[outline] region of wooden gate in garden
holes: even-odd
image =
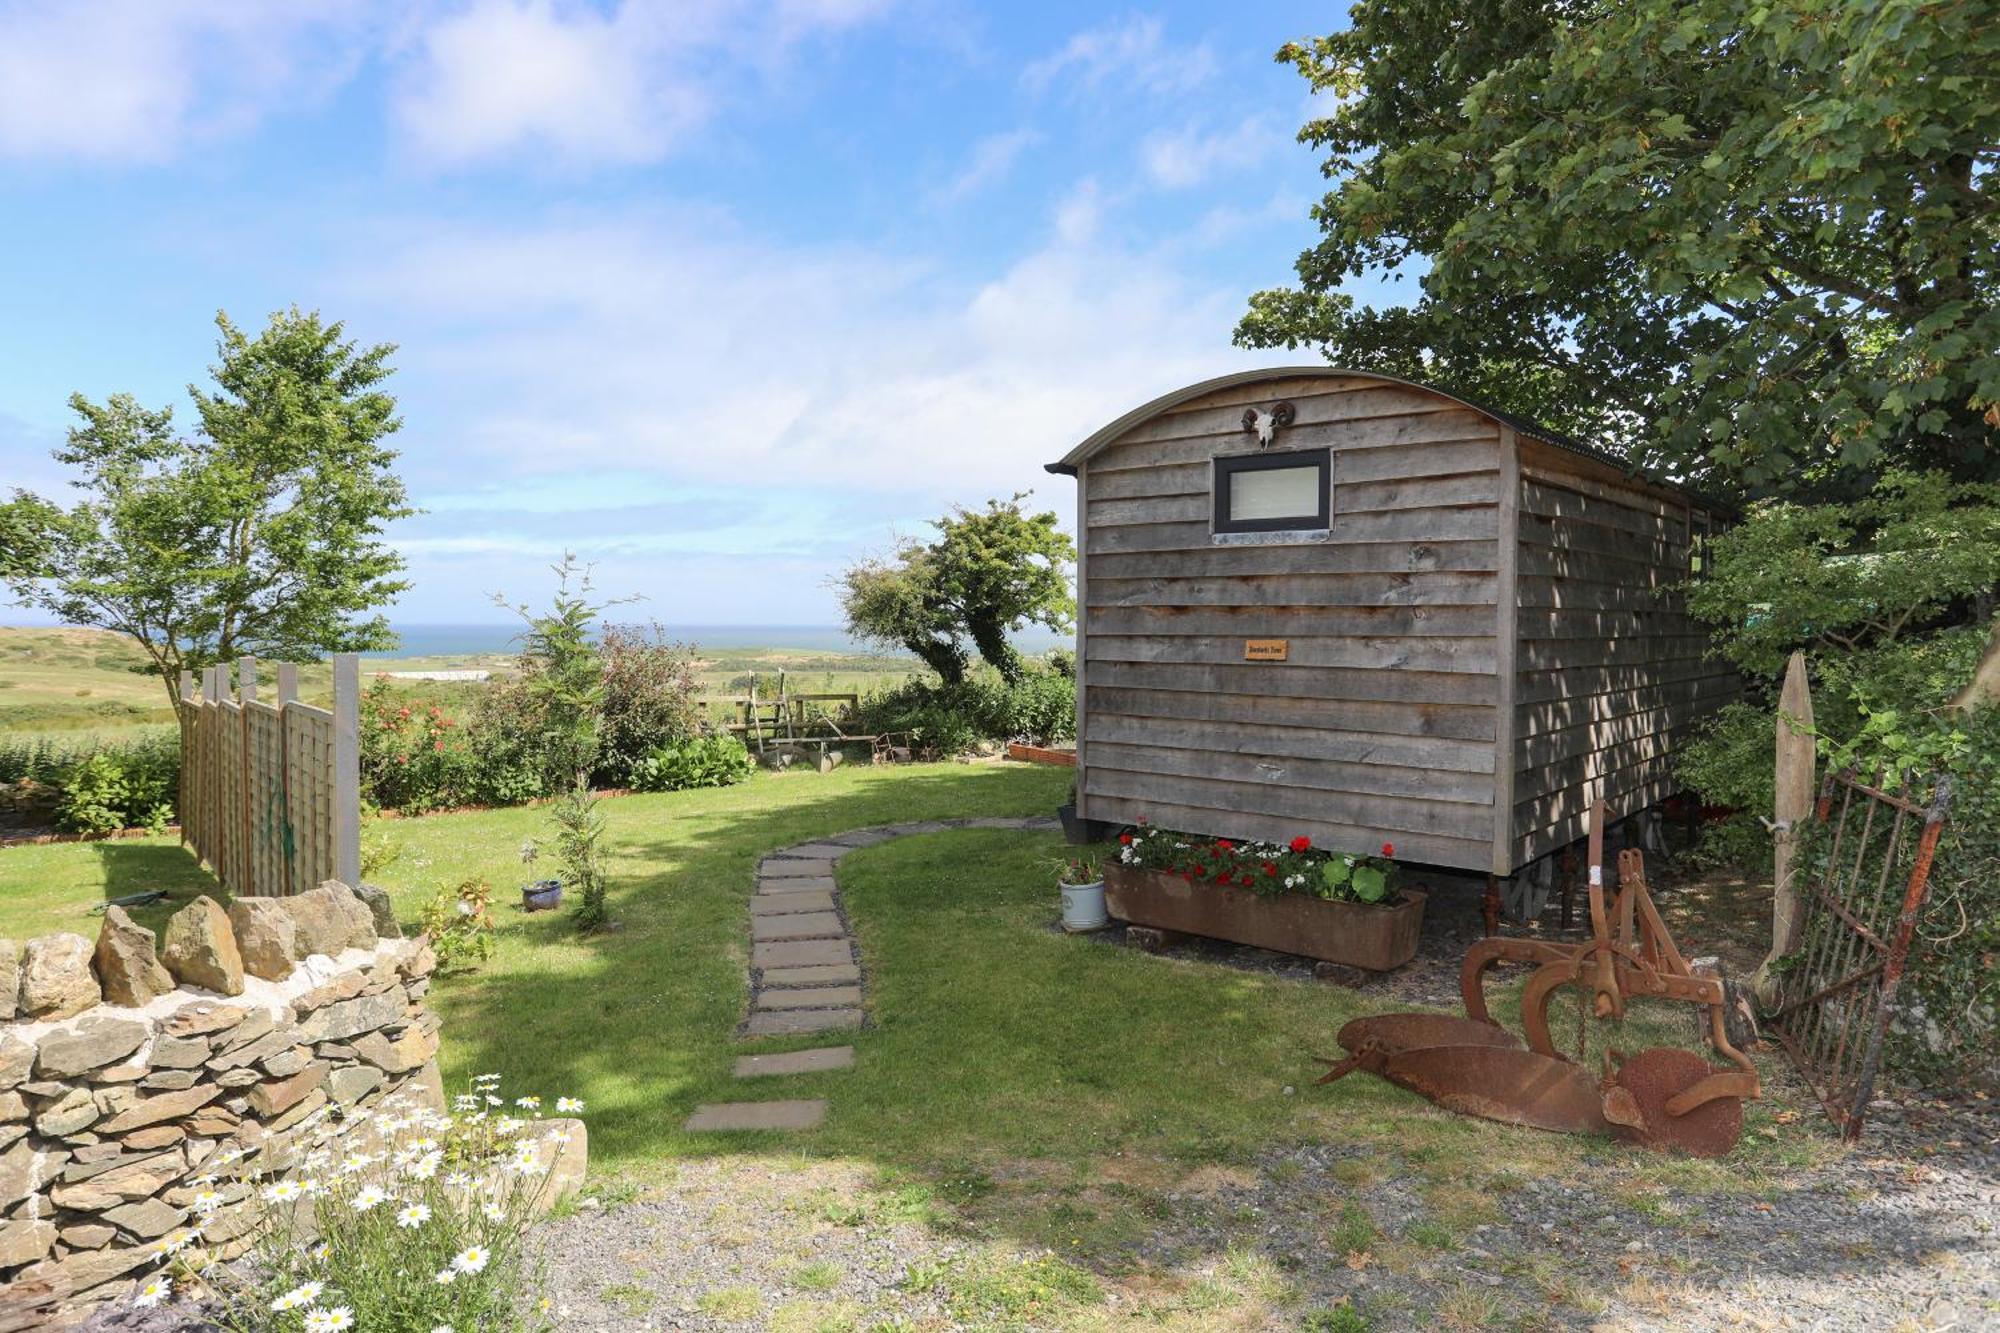
[[[296,664],[275,663],[275,696],[262,696],[255,658],[241,658],[233,672],[226,664],[180,675],[181,778],[180,803],[182,840],[234,895],[285,896],[305,891],[330,878],[354,885],[359,876],[359,664],[355,654],[334,655],[332,711],[300,702]]]

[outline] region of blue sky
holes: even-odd
[[[1271,52],[1341,20],[1336,4],[972,4],[941,0],[691,0],[614,4],[159,0],[0,5],[0,482],[55,492],[67,394],[130,391],[188,417],[185,387],[212,359],[215,310],[250,325],[292,302],[344,320],[355,337],[398,342],[401,468],[425,513],[392,529],[417,584],[392,613],[403,621],[488,621],[492,591],[538,597],[565,546],[595,563],[602,588],[645,595],[644,613],[675,623],[833,623],[830,576],[946,507],[1026,488],[1069,517],[1072,484],[1040,469],[1099,424],[1156,392],[1251,363],[1299,359],[1236,351],[1228,337],[1248,291],[1287,280],[1321,186],[1314,157],[1293,138],[1311,108],[1304,83]]]

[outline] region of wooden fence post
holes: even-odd
[[[1775,793],[1772,829],[1774,850],[1773,934],[1770,954],[1758,970],[1752,986],[1761,1001],[1768,1005],[1777,1002],[1779,987],[1770,970],[1773,963],[1791,949],[1798,928],[1801,904],[1794,883],[1793,855],[1798,832],[1811,816],[1816,793],[1814,778],[1815,758],[1814,716],[1804,653],[1794,652],[1789,660],[1779,700],[1775,747]]]
[[[358,884],[360,875],[359,830],[359,662],[356,653],[336,654],[333,660],[334,697],[333,720],[333,824],[336,877],[350,886]]]

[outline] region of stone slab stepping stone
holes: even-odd
[[[742,1056],[736,1060],[733,1073],[736,1078],[746,1078],[814,1073],[849,1068],[854,1064],[855,1052],[851,1046],[817,1048],[780,1054]]]
[[[845,925],[836,913],[829,911],[770,916],[755,916],[752,922],[752,942],[764,942],[829,938],[844,938],[847,934]]]
[[[751,910],[754,915],[778,915],[807,912],[832,912],[835,906],[832,894],[825,890],[808,890],[757,894],[752,897]]]
[[[860,1009],[805,1009],[781,1011],[760,1011],[752,1014],[745,1028],[746,1034],[752,1036],[790,1035],[827,1031],[858,1029],[862,1025],[863,1015]]]
[[[699,1107],[684,1123],[684,1131],[693,1132],[776,1130],[802,1130],[816,1127],[823,1121],[826,1109],[825,1100],[811,1099],[708,1104]]]
[[[759,865],[759,878],[781,878],[826,877],[830,872],[832,857],[809,858],[811,859],[768,858]]]
[[[851,849],[846,846],[827,839],[790,848],[771,854],[776,859],[817,859],[836,860]]]
[[[850,850],[875,845],[892,839],[894,835],[881,829],[864,829],[842,834],[826,840],[826,843]]]
[[[858,1007],[862,1001],[861,988],[857,985],[799,989],[789,988],[769,988],[758,991],[753,1007],[760,1011],[778,1011],[825,1008]]]
[[[761,972],[763,986],[789,988],[857,984],[861,978],[859,967],[850,962],[832,965],[770,968]]]
[[[850,942],[844,938],[800,940],[754,944],[752,962],[760,970],[800,967],[851,965],[854,960]]]
[[[761,878],[758,882],[758,895],[811,891],[833,892],[838,887],[831,876],[817,875],[816,876]]]

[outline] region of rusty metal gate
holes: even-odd
[[[1782,961],[1783,999],[1770,1024],[1846,1139],[1861,1133],[1919,914],[1927,898],[1929,874],[1949,801],[1949,782],[1941,778],[1926,801],[1914,798],[1915,779],[1906,780],[1901,794],[1859,781],[1851,771],[1827,776],[1817,801],[1812,841],[1799,868],[1805,887],[1792,943]]]

